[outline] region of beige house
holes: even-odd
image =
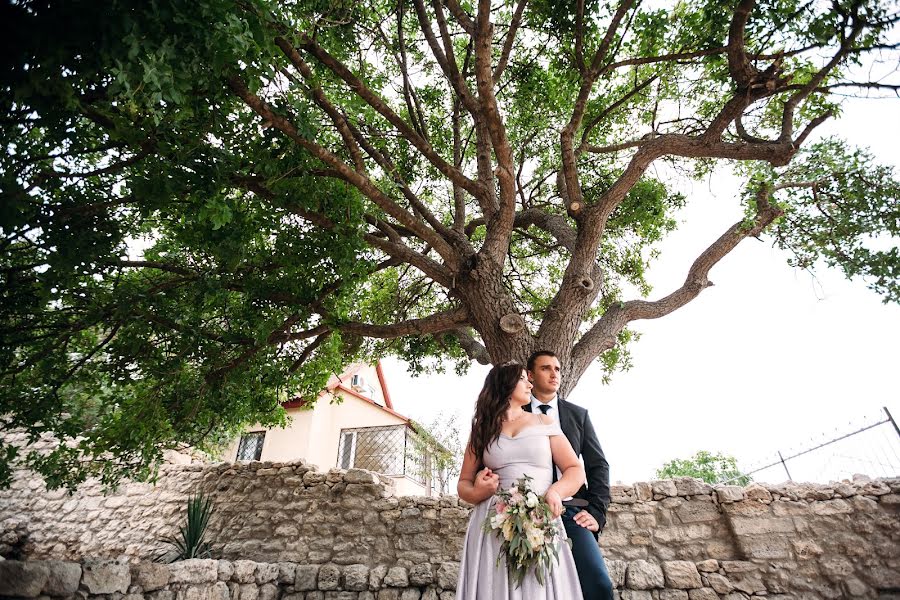
[[[312,406],[306,400],[296,399],[283,404],[290,418],[287,427],[268,429],[258,426],[248,428],[226,452],[225,459],[239,461],[260,460],[278,462],[303,459],[324,471],[336,467],[344,469],[361,468],[378,472],[394,480],[395,493],[399,495],[433,495],[441,492],[436,483],[447,478],[435,477],[432,465],[433,453],[410,420],[394,410],[380,363],[373,365],[353,364],[339,377],[333,375]]]

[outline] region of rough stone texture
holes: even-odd
[[[659,565],[643,560],[637,560],[629,563],[626,573],[626,584],[628,588],[639,590],[648,590],[658,588],[663,588],[665,583],[663,572]]]
[[[131,578],[129,565],[123,562],[107,560],[93,560],[84,563],[81,584],[90,594],[101,594],[126,593],[131,582]]]
[[[384,579],[384,585],[392,587],[404,587],[408,586],[409,582],[407,571],[404,567],[394,567],[389,569]]]
[[[340,580],[340,568],[336,565],[330,564],[326,564],[319,569],[318,576],[318,590],[336,590],[339,588]]]
[[[743,489],[739,486],[724,485],[716,488],[716,492],[719,502],[723,503],[740,501],[744,499],[744,494]]]
[[[344,573],[344,587],[349,590],[354,591],[363,591],[368,589],[369,569],[367,566],[360,564],[345,566]]]
[[[131,575],[133,584],[141,587],[145,593],[161,589],[169,583],[170,571],[168,565],[150,562],[142,562],[131,565]],[[228,561],[220,561],[220,565],[227,562]]]
[[[82,575],[82,568],[80,564],[72,562],[62,561],[49,561],[45,563],[48,571],[48,578],[42,590],[45,595],[52,596],[67,596],[76,592]]]
[[[38,597],[48,581],[49,575],[47,566],[42,563],[32,563],[9,560],[0,562],[0,596],[16,596],[28,598]]]
[[[238,560],[233,563],[233,580],[239,583],[250,583],[255,581],[255,575],[257,566],[256,562],[249,560]]]
[[[692,561],[668,561],[663,563],[663,568],[665,579],[665,583],[667,587],[679,589],[690,589],[703,587],[698,570]]]
[[[169,569],[170,583],[184,583],[191,584],[212,583],[218,580],[218,566],[217,561],[208,559],[188,559],[190,560],[179,561],[171,564]]]
[[[471,507],[455,497],[429,498],[397,497],[378,475],[360,470],[319,472],[305,463],[257,463],[164,465],[157,484],[125,484],[115,493],[104,497],[99,482],[88,482],[72,496],[43,490],[40,480],[25,472],[15,473],[11,488],[0,492],[0,555],[14,544],[29,563],[47,559],[75,561],[84,565],[78,594],[101,595],[108,600],[160,600],[268,600],[271,594],[291,600],[406,598],[446,599],[453,596],[464,532]],[[620,597],[678,598],[711,599],[710,594],[805,598],[876,597],[879,589],[900,588],[900,479],[857,479],[824,485],[796,484],[712,487],[686,478],[615,486],[608,524],[599,540]],[[137,562],[159,554],[158,540],[180,526],[186,497],[199,492],[207,493],[217,505],[208,534],[218,561],[201,561],[170,567]],[[70,594],[76,566],[50,568],[59,580],[44,579],[40,565],[32,575],[13,578],[21,586],[37,577],[41,589],[3,595],[62,597]],[[122,559],[119,563],[91,561],[87,558]],[[0,569],[16,569],[9,560]]]
[[[425,563],[413,566],[409,574],[409,580],[412,585],[421,586],[429,585],[434,582],[434,575],[431,563]]]

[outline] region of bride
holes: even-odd
[[[456,600],[581,600],[582,594],[572,554],[559,516],[563,510],[562,500],[578,491],[585,480],[585,472],[569,442],[555,421],[541,414],[524,412],[521,408],[530,402],[531,385],[522,364],[510,362],[494,367],[489,373],[477,400],[470,438],[466,450],[457,489],[460,498],[474,505],[465,537],[456,592]],[[541,586],[532,569],[518,588],[510,581],[504,561],[497,563],[501,543],[497,536],[483,531],[482,524],[489,510],[493,510],[494,495],[498,488],[507,488],[525,475],[530,475],[535,492],[544,491],[544,498],[551,508],[561,534],[558,563]],[[558,481],[553,482],[554,462],[562,474]]]

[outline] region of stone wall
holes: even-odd
[[[47,559],[82,562],[87,558],[147,561],[161,551],[160,538],[172,533],[183,520],[187,496],[203,491],[216,502],[208,533],[218,559],[217,579],[229,589],[230,600],[275,600],[291,594],[342,599],[387,598],[451,597],[469,508],[457,498],[395,497],[389,484],[370,472],[358,470],[319,472],[302,462],[165,466],[156,485],[131,483],[106,496],[91,482],[74,495],[44,491],[40,481],[19,473],[10,489],[0,492],[0,555],[27,560],[6,565],[31,565]],[[614,487],[609,524],[600,541],[622,600],[737,600],[753,596],[816,598],[900,596],[900,480],[860,480],[829,485],[723,486],[714,488],[693,479],[668,480]],[[294,565],[276,567],[304,574],[315,589],[299,590],[295,581],[278,581],[276,587],[236,593],[234,584],[251,584],[221,575],[243,560]],[[223,587],[205,580],[201,592],[166,588],[182,600],[219,600],[194,594],[224,593]],[[134,589],[149,600],[173,600],[174,596],[150,596]],[[253,567],[268,574],[270,567]],[[44,589],[40,595],[58,596]]]

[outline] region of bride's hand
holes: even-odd
[[[499,485],[499,475],[493,473],[490,468],[485,468],[477,473],[474,482],[473,482],[476,493],[483,498],[487,498],[492,496],[497,492]]]
[[[544,498],[550,508],[554,518],[559,517],[563,511],[562,499],[559,493],[551,487],[551,488],[546,491]]]

